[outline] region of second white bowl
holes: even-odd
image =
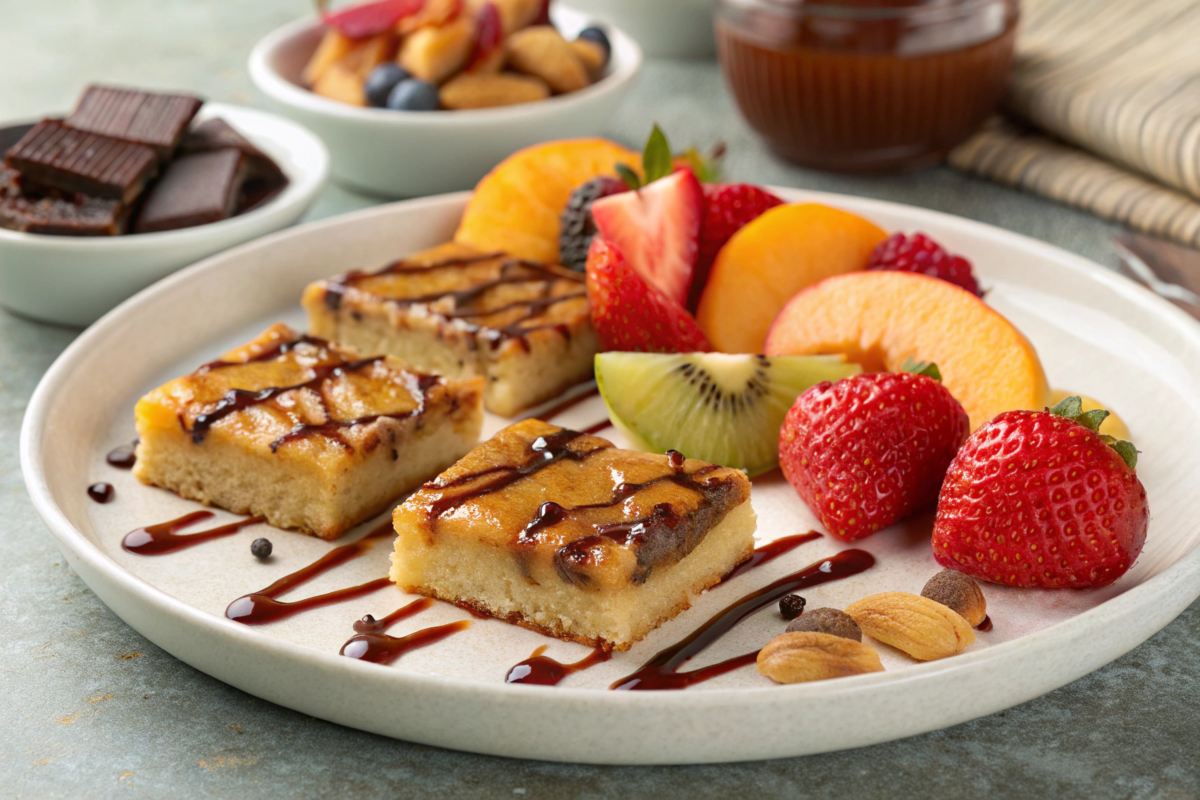
[[[73,326],[86,326],[126,298],[180,268],[221,251],[291,225],[304,215],[324,186],[328,175],[329,156],[321,141],[310,132],[288,120],[258,110],[207,102],[196,116],[198,120],[220,116],[279,164],[289,179],[289,186],[277,197],[258,208],[223,221],[185,229],[142,234],[105,237],[76,237],[35,234],[0,229],[0,306],[38,320]]]
[[[316,132],[330,148],[334,178],[357,189],[388,197],[420,196],[470,188],[498,162],[520,148],[547,141],[598,134],[628,91],[644,60],[638,44],[619,30],[608,28],[613,53],[608,74],[587,89],[534,103],[489,109],[462,111],[410,112],[358,107],[324,98],[303,87],[299,76],[324,32],[318,20],[306,19],[286,25],[260,40],[249,57],[249,73],[271,108]],[[588,24],[588,17],[568,9],[555,9],[555,23],[569,38]]]

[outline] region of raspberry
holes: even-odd
[[[577,187],[571,195],[560,219],[560,264],[579,273],[585,270],[590,244],[597,231],[591,208],[593,202],[601,198],[627,191],[628,187],[620,180],[612,177],[597,177]]]
[[[970,262],[964,258],[949,253],[930,238],[918,232],[909,237],[897,232],[878,245],[872,254],[868,264],[867,270],[886,270],[918,273],[943,280],[956,285],[978,296],[982,296]]]

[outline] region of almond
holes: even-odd
[[[462,73],[449,81],[440,89],[440,100],[442,105],[449,109],[474,109],[534,102],[549,97],[550,91],[545,82],[535,77],[512,74]]]
[[[517,32],[510,36],[507,43],[509,68],[541,78],[557,92],[566,93],[585,88],[590,82],[586,66],[571,46],[552,26],[535,26]]]
[[[862,638],[862,633],[856,622],[844,612],[836,609],[828,608],[816,608],[801,615],[791,622],[786,628],[786,632],[818,632],[837,636],[861,642]]]
[[[975,641],[974,631],[963,617],[945,605],[918,595],[902,592],[887,592],[868,597],[851,604],[845,610],[866,634],[896,648],[921,661],[931,661],[956,654]]]
[[[397,32],[402,35],[407,35],[423,27],[436,26],[442,26],[457,18],[463,11],[462,0],[427,0],[421,10],[415,14],[404,17],[400,20],[396,27]]]
[[[474,23],[472,17],[461,15],[447,25],[423,27],[405,37],[397,58],[398,63],[411,74],[421,80],[437,84],[463,69],[474,47]]]
[[[496,7],[502,22],[506,34],[510,34],[533,24],[541,13],[542,9],[542,0],[490,0]],[[483,4],[484,0],[471,0],[470,6],[477,7]]]
[[[948,569],[944,569],[929,580],[922,590],[921,595],[944,605],[957,612],[973,627],[980,625],[987,616],[985,599],[977,581],[963,573]]]
[[[592,76],[597,76],[603,69],[608,59],[607,53],[604,47],[599,43],[585,39],[577,39],[569,43],[572,49],[588,70]]]
[[[760,673],[779,683],[798,683],[877,672],[885,670],[876,651],[868,645],[835,635],[816,632],[793,632],[780,635],[771,640],[757,655],[757,666]]]
[[[351,105],[366,106],[366,101],[361,78],[355,70],[340,63],[335,63],[328,66],[312,86],[312,91],[321,96]]]

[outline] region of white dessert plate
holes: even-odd
[[[198,260],[292,225],[307,211],[325,185],[329,170],[329,155],[322,141],[296,122],[263,111],[217,103],[206,103],[197,114],[198,121],[220,116],[279,164],[290,183],[278,196],[259,207],[224,221],[175,231],[108,237],[66,237],[0,230],[0,305],[35,319],[76,326],[87,326],[125,299],[167,275]]]
[[[140,394],[246,340],[277,319],[303,325],[296,300],[307,282],[350,268],[370,268],[449,238],[468,195],[456,194],[384,206],[282,232],[196,264],[130,299],[82,335],[49,370],[30,403],[22,431],[21,457],[29,494],[71,566],[108,606],[143,635],[187,663],[256,696],[348,726],[433,745],[524,758],[605,763],[693,763],[775,758],[861,746],[945,727],[1026,701],[1086,674],[1126,652],[1163,627],[1200,594],[1200,502],[1193,479],[1200,471],[1200,328],[1182,312],[1129,281],[1062,250],[975,222],[882,201],[779,189],[786,199],[823,201],[868,216],[889,230],[923,230],[974,261],[990,291],[986,299],[1018,325],[1037,346],[1053,385],[1102,398],[1126,419],[1142,453],[1138,471],[1148,491],[1152,518],[1146,549],[1134,568],[1111,588],[1094,591],[1027,591],[984,586],[995,627],[959,656],[921,665],[880,643],[886,673],[778,687],[747,666],[683,691],[614,692],[605,690],[739,598],[846,547],[827,535],[713,589],[629,651],[551,687],[506,685],[506,671],[542,644],[560,661],[575,661],[590,651],[493,620],[473,619],[468,629],[383,667],[337,655],[355,620],[368,613],[381,617],[412,600],[393,587],[253,628],[223,618],[228,603],[314,561],[336,545],[259,525],[169,556],[143,557],[121,550],[122,535],[137,527],[176,518],[199,507],[105,464],[105,452],[134,438],[132,408]],[[886,589],[917,592],[937,569],[929,544],[930,514],[855,544],[876,556],[876,566],[857,576],[803,591],[810,606],[839,606]],[[806,508],[777,473],[757,481],[753,493],[761,543],[818,527]],[[742,622],[685,666],[688,670],[758,649],[785,626],[770,606]],[[284,600],[307,597],[386,576],[389,548],[384,540],[364,554],[294,590]],[[390,630],[397,636],[470,616],[454,606],[438,603]],[[604,418],[595,396],[555,420],[582,428]],[[264,534],[273,540],[276,554],[264,564],[251,557],[249,543]],[[84,492],[96,480],[115,485],[114,501],[97,505]],[[236,519],[222,511],[205,527]],[[505,424],[489,415],[485,435]],[[354,540],[371,522],[336,544]]]

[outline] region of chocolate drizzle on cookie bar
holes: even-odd
[[[207,363],[196,371],[195,375],[204,375],[214,370],[273,360],[287,355],[302,347],[314,348],[319,362],[309,368],[312,376],[298,383],[282,386],[265,387],[257,390],[231,389],[208,411],[197,416],[188,428],[185,421],[180,420],[197,445],[203,441],[214,424],[232,414],[272,401],[289,392],[306,390],[315,395],[323,417],[321,422],[296,422],[292,429],[271,443],[270,447],[273,453],[286,443],[314,435],[324,436],[347,449],[353,449],[341,434],[344,430],[386,418],[400,419],[418,416],[425,412],[427,393],[440,382],[439,376],[408,371],[402,373],[408,391],[415,401],[413,409],[399,413],[378,413],[347,419],[334,419],[325,392],[327,382],[384,363],[386,355],[352,360],[325,340],[303,334],[291,340],[283,339],[239,361],[218,360]]]
[[[528,350],[525,337],[534,331],[553,329],[565,338],[570,336],[569,328],[565,323],[541,321],[548,309],[569,301],[586,300],[582,276],[574,272],[528,260],[506,257],[502,252],[449,258],[430,263],[396,262],[376,272],[353,271],[332,279],[325,286],[324,303],[330,310],[338,311],[347,290],[369,279],[387,275],[431,273],[448,270],[459,270],[483,263],[502,259],[495,277],[463,288],[408,297],[385,297],[385,302],[400,308],[425,306],[430,314],[438,316],[477,336],[494,348],[506,341],[515,340]],[[484,301],[492,291],[502,286],[528,284],[535,290],[532,296],[507,302],[489,308]],[[561,282],[577,285],[578,291],[563,286]],[[510,313],[521,310],[525,313],[510,319]],[[503,323],[496,321],[495,317],[504,318]],[[556,288],[566,290],[556,294]]]

